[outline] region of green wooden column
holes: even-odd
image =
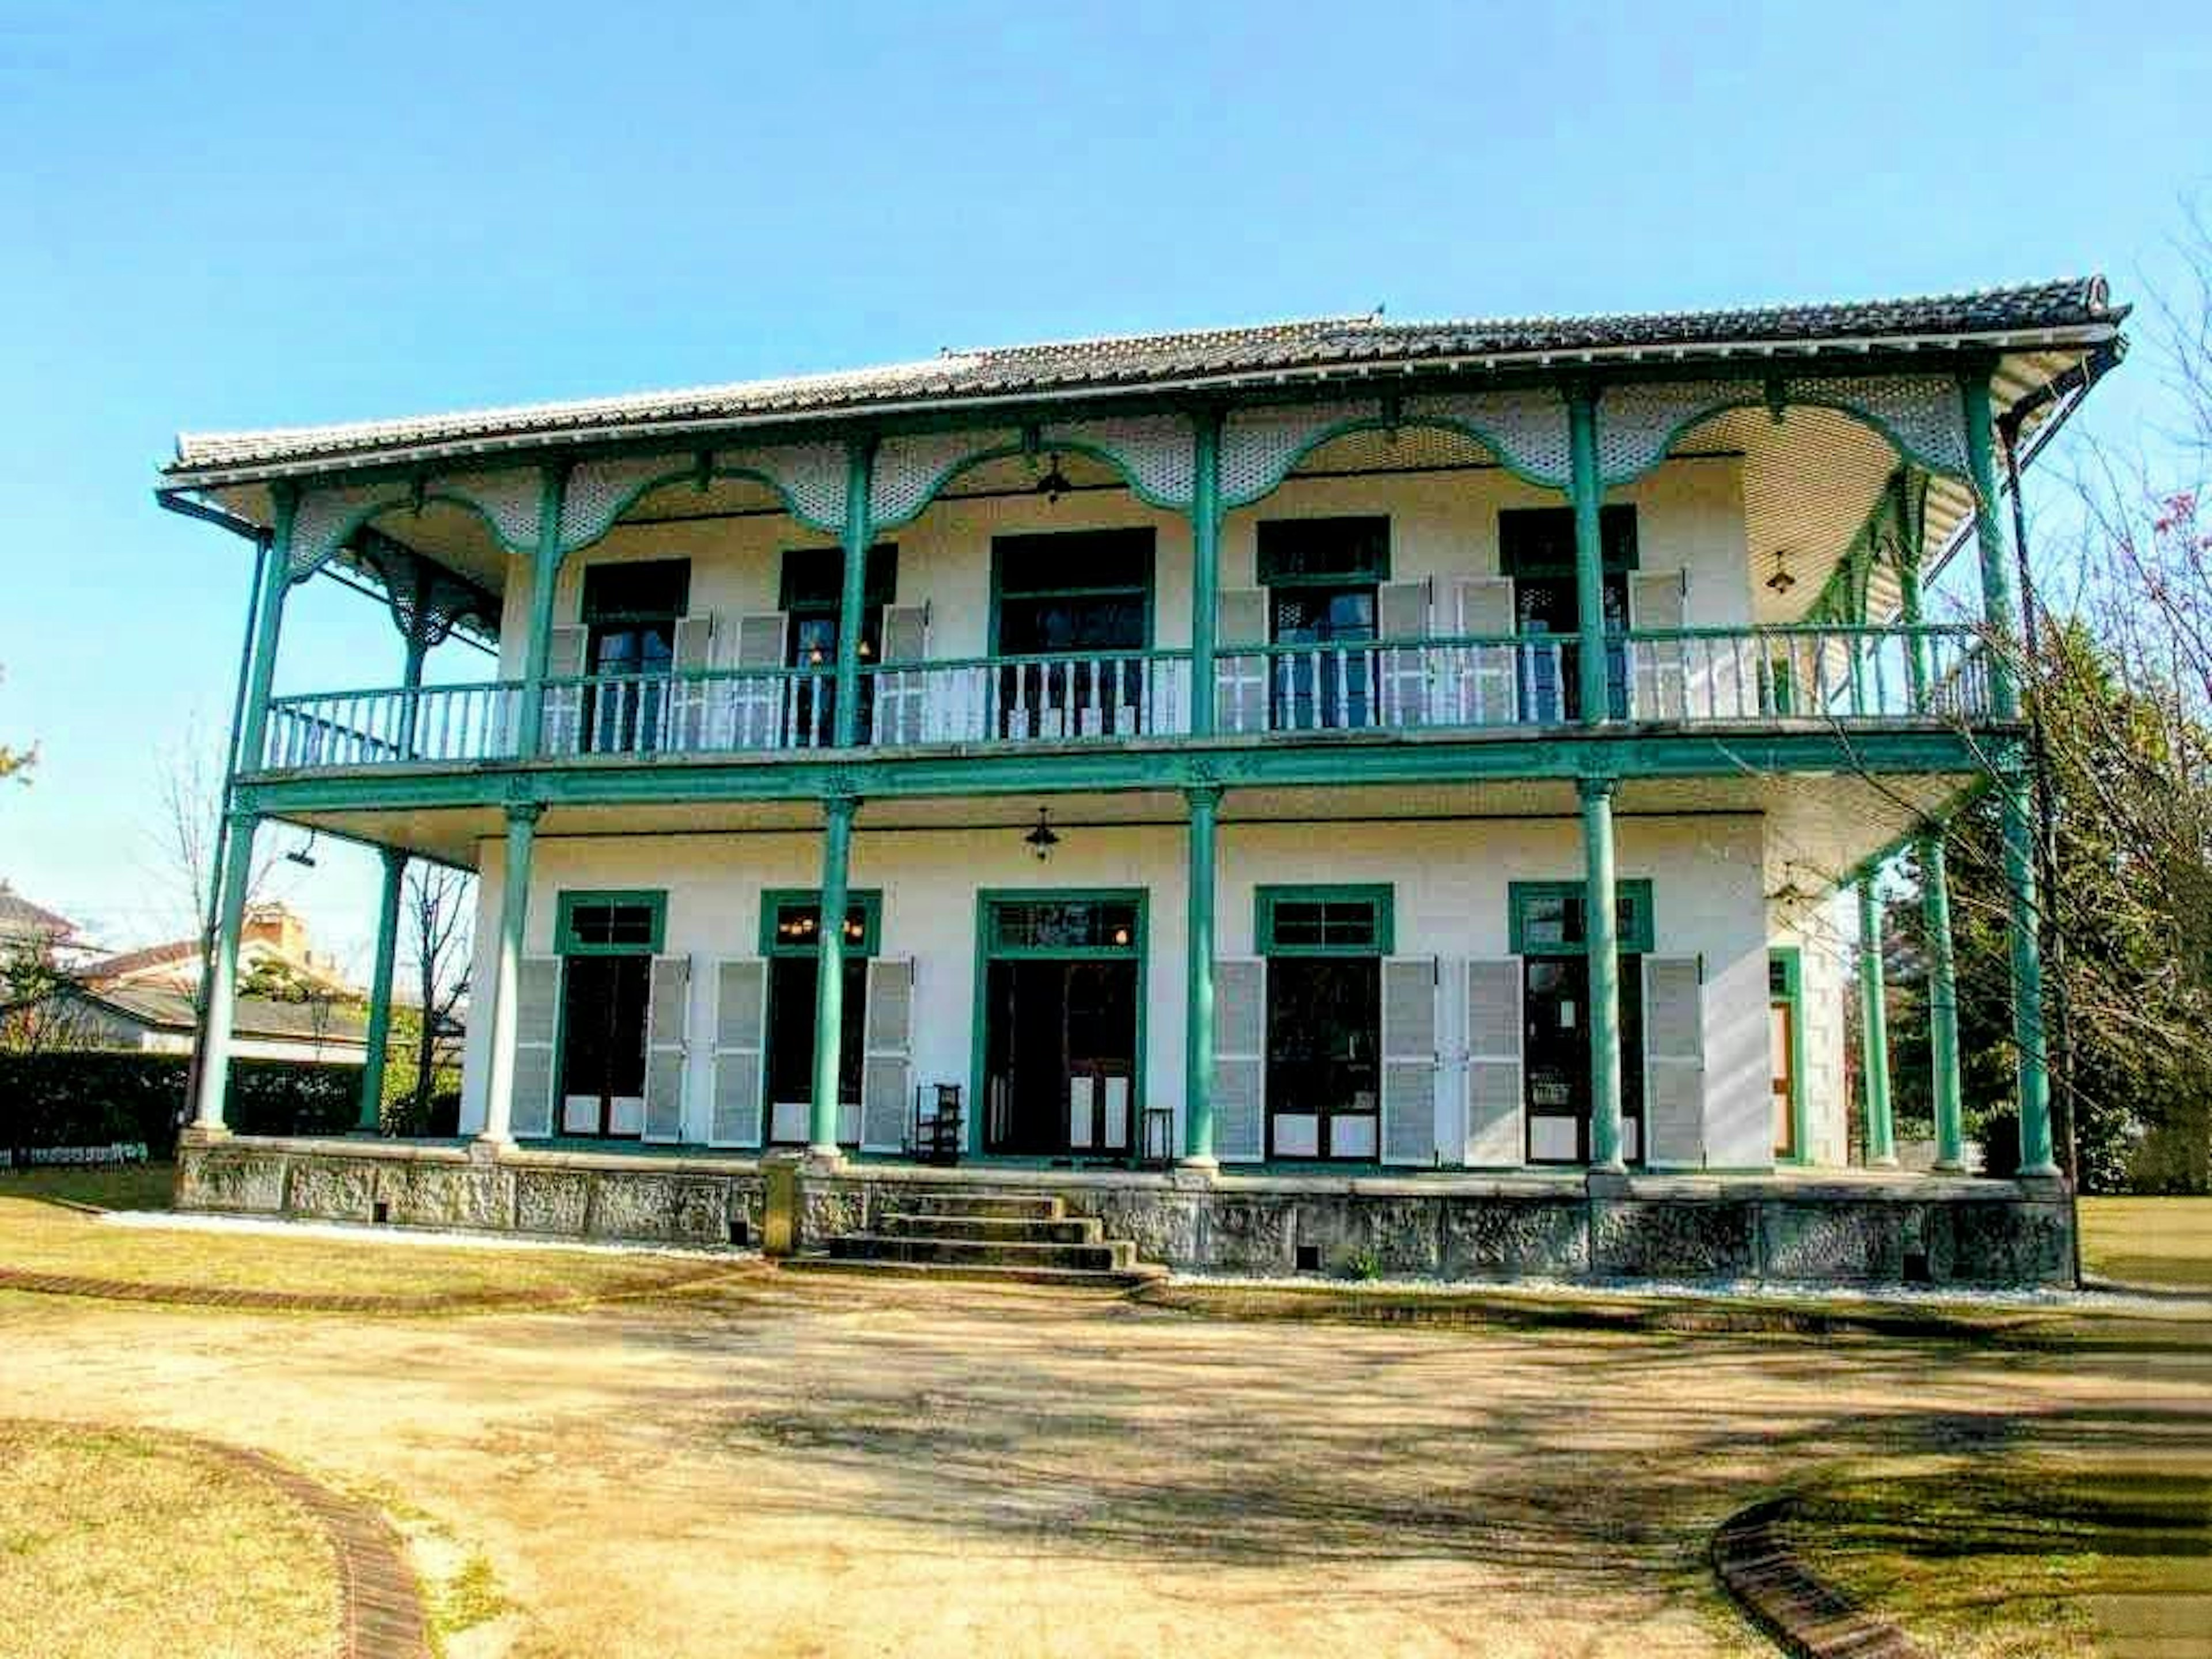
[[[1577,616],[1577,678],[1583,722],[1602,724],[1610,715],[1603,581],[1603,554],[1601,509],[1602,496],[1597,438],[1597,392],[1585,386],[1570,392],[1568,407],[1571,447],[1571,499],[1575,519]]]
[[[485,1120],[477,1139],[490,1145],[511,1144],[514,1078],[519,1028],[520,972],[524,952],[535,829],[544,808],[538,803],[510,803],[506,809],[506,836]]]
[[[1584,906],[1589,985],[1591,1092],[1590,1168],[1605,1172],[1623,1172],[1623,1103],[1620,1054],[1620,981],[1617,878],[1613,803],[1618,783],[1611,778],[1585,778],[1578,781],[1586,866]]]
[[[1189,730],[1193,736],[1210,736],[1216,727],[1216,651],[1219,538],[1222,518],[1219,504],[1219,447],[1223,417],[1220,410],[1213,408],[1194,416],[1194,466],[1191,518],[1193,548],[1190,633],[1191,646]]]
[[[2028,775],[2017,756],[1999,762],[1997,781],[2008,900],[2021,1174],[2033,1177],[2055,1176],[2042,987],[2035,832]],[[1961,404],[1973,494],[1985,630],[1990,637],[1989,676],[1993,713],[2001,720],[2017,720],[2021,711],[2020,692],[2010,654],[2022,643],[2020,614],[2013,587],[2009,551],[1999,514],[1990,388],[1986,373],[1960,377]]]
[[[221,1133],[228,1084],[239,943],[249,886],[258,817],[254,813],[232,811],[225,840],[215,944],[203,993],[206,1005],[193,1122],[203,1131]],[[262,583],[247,684],[234,736],[234,754],[240,770],[258,770],[264,762],[266,726],[286,594],[291,583],[290,555],[298,498],[296,488],[282,481],[272,486],[272,525],[269,548],[262,563]]]
[[[392,978],[395,966],[398,929],[407,855],[400,848],[380,848],[383,866],[378,930],[368,1017],[358,1127],[366,1133],[379,1130],[389,1041]]]
[[[541,471],[538,530],[534,559],[529,629],[526,641],[515,756],[524,759],[535,758],[540,748],[544,696],[557,580],[563,557],[560,527],[568,475],[566,465],[549,465]]]
[[[1875,875],[1862,875],[1857,884],[1860,939],[1858,974],[1862,1017],[1861,1050],[1866,1121],[1866,1157],[1870,1166],[1896,1167],[1894,1127],[1890,1090],[1885,971],[1883,960],[1881,908]]]
[[[872,537],[871,494],[875,445],[872,440],[860,440],[848,447],[845,520],[842,532],[843,561],[834,696],[834,744],[840,748],[854,746],[860,739],[860,655],[866,609],[866,568]],[[833,933],[825,910],[822,934],[825,945]]]
[[[1188,789],[1186,1055],[1184,1164],[1207,1168],[1215,1164],[1213,1115],[1211,1091],[1214,1060],[1214,1004],[1215,913],[1218,816],[1222,791],[1216,787]]]
[[[1931,1097],[1936,1147],[1936,1170],[1947,1173],[1962,1172],[1965,1166],[1956,975],[1945,849],[1940,831],[1931,830],[1919,840],[1918,854],[1928,963],[1928,997],[1931,1059]]]
[[[844,988],[844,922],[848,904],[850,842],[858,799],[848,794],[824,799],[825,833],[817,937],[818,957],[813,1081],[810,1105],[809,1154],[832,1159],[839,1156],[838,1123]]]

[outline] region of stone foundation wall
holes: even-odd
[[[1059,1195],[1073,1215],[1098,1218],[1108,1237],[1134,1240],[1140,1259],[1185,1270],[1274,1276],[1301,1271],[1446,1279],[1751,1279],[1860,1285],[2063,1285],[2072,1281],[2072,1203],[2057,1188],[1980,1180],[1548,1176],[1347,1179],[929,1169],[897,1165],[848,1165],[832,1173],[797,1170],[793,1232],[799,1249],[817,1249],[833,1234],[869,1230],[914,1194],[953,1189]],[[410,1146],[367,1140],[269,1140],[239,1138],[179,1146],[178,1205],[187,1209],[413,1226],[507,1231],[546,1237],[711,1245],[763,1237],[766,1181],[758,1161]]]

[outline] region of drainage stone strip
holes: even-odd
[[[1790,1653],[1809,1659],[1923,1659],[1922,1650],[1895,1626],[1867,1613],[1835,1588],[1813,1573],[1775,1532],[1775,1525],[1789,1508],[1789,1499],[1777,1498],[1757,1504],[1731,1517],[1716,1532],[1711,1550],[1712,1565],[1723,1585],[1755,1622]]]

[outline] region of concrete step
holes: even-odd
[[[1093,1272],[1125,1272],[1135,1263],[1135,1244],[1127,1241],[1078,1243],[1043,1243],[902,1236],[860,1233],[836,1236],[828,1241],[830,1255],[839,1259],[866,1259],[988,1267],[1039,1267]]]
[[[1020,1217],[919,1214],[892,1211],[878,1217],[876,1231],[888,1236],[1049,1243],[1093,1244],[1103,1242],[1103,1223],[1093,1218],[1042,1219]]]
[[[1106,1272],[1043,1267],[988,1266],[958,1263],[908,1261],[806,1254],[784,1258],[780,1265],[784,1270],[968,1283],[1037,1285],[1117,1295],[1167,1277],[1166,1268],[1139,1262],[1125,1270]]]
[[[1062,1218],[1065,1215],[1064,1200],[1056,1196],[1005,1194],[994,1192],[921,1190],[898,1194],[887,1200],[898,1213],[908,1215],[949,1216],[1044,1220]]]

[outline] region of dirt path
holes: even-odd
[[[1714,1525],[1760,1492],[1839,1462],[1916,1451],[1954,1455],[2025,1437],[2056,1450],[2199,1443],[2212,1429],[2212,1356],[2187,1348],[2048,1357],[1881,1342],[1233,1324],[1049,1294],[767,1279],[649,1304],[422,1322],[231,1314],[0,1296],[0,1386],[18,1413],[167,1425],[264,1449],[329,1478],[402,1498],[488,1555],[521,1612],[462,1645],[524,1655],[1145,1656],[1767,1653],[1713,1591],[1703,1554]]]

